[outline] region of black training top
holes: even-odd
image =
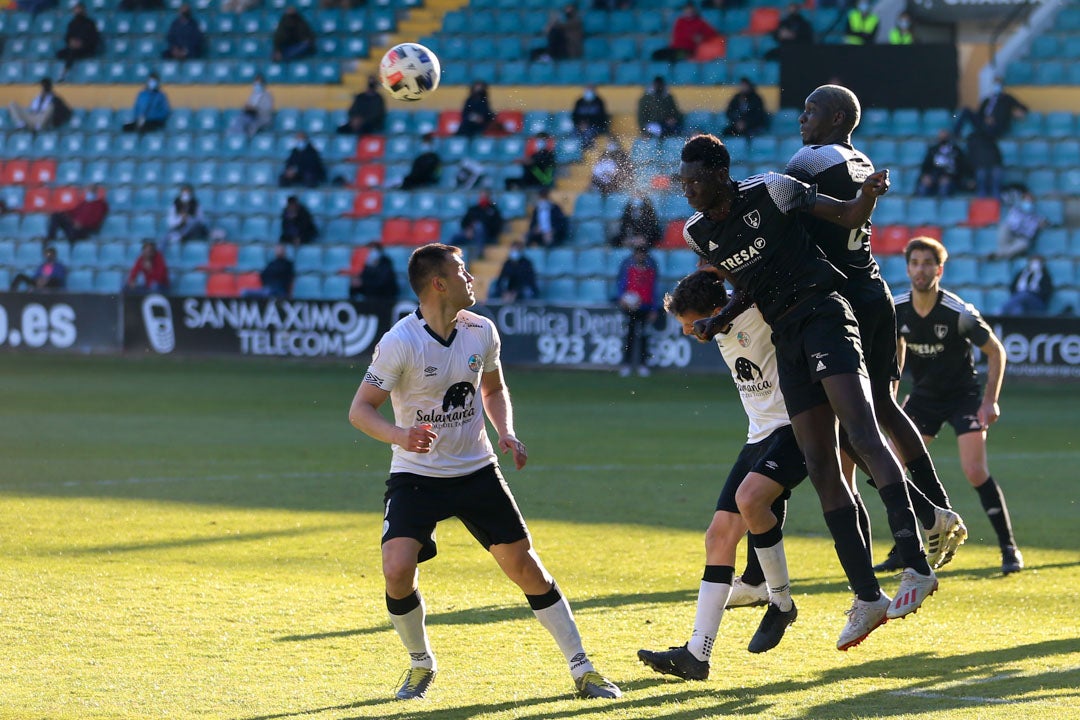
[[[925,318],[914,311],[910,290],[896,297],[897,324],[899,336],[906,342],[906,367],[911,373],[913,380],[912,394],[940,399],[946,399],[981,392],[975,368],[972,347],[985,345],[993,332],[977,309],[952,292],[940,290],[936,304]]]
[[[794,213],[812,207],[817,199],[817,189],[786,175],[768,173],[752,176],[736,184],[737,193],[727,219],[715,223],[699,212],[690,217],[684,228],[684,238],[688,246],[713,265],[729,273],[735,285],[747,291],[767,322],[771,324],[792,307],[814,293],[835,291],[843,281],[843,275],[825,259],[823,252],[812,243]]]

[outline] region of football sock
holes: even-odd
[[[747,584],[756,586],[766,581],[754,545],[753,534],[748,532],[747,537],[748,543],[746,567],[741,574],[742,581]],[[786,496],[790,493],[786,492],[773,502],[771,509],[778,522],[778,527],[782,528],[786,517],[787,500]]]
[[[871,520],[869,514],[862,497],[861,493],[854,493],[853,497],[856,509],[858,525],[869,557],[872,562],[872,549]]]
[[[888,522],[900,557],[905,566],[913,569],[920,574],[926,575],[931,573],[921,542],[921,537],[916,525],[916,519],[912,511],[905,482],[891,484],[879,489],[879,494],[885,506]]]
[[[856,507],[852,505],[835,509],[824,513],[826,523],[833,538],[835,551],[853,592],[862,600],[870,602],[876,601],[880,596],[880,586],[871,566],[869,553],[864,544],[858,523]]]
[[[526,595],[526,599],[540,623],[552,636],[569,664],[571,674],[575,679],[595,669],[584,650],[578,629],[568,602],[561,594],[556,584],[553,582],[550,590],[542,595]]]
[[[763,534],[752,535],[755,542],[756,553],[759,557],[768,586],[770,603],[777,605],[781,611],[789,611],[793,603],[790,593],[790,584],[782,531],[779,524]]]
[[[414,591],[411,595],[401,599],[395,599],[386,594],[386,604],[392,624],[409,654],[411,659],[411,667],[437,670],[437,664],[431,650],[425,624],[426,608],[419,591]]]
[[[982,505],[998,537],[999,546],[1003,549],[1008,546],[1015,546],[1015,541],[1011,524],[1011,519],[1001,490],[991,476],[983,484],[975,488],[979,496]]]
[[[932,528],[936,518],[934,510],[935,505],[911,480],[905,479],[908,493],[914,513],[924,528],[928,530]],[[944,505],[939,505],[939,507],[947,507]]]
[[[731,586],[735,568],[728,566],[716,566],[710,565],[705,567],[697,601],[696,613],[692,635],[686,646],[698,661],[709,661],[715,640],[726,605],[731,593]]]
[[[912,483],[924,494],[931,504],[947,509],[951,509],[951,507],[947,493],[941,483],[931,458],[927,452],[905,465],[911,473]]]

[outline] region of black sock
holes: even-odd
[[[879,489],[879,493],[885,506],[889,525],[900,557],[904,565],[923,575],[929,574],[930,570],[921,543],[921,538],[916,523],[916,519],[911,509],[905,483],[895,483]]]
[[[854,498],[857,515],[858,524],[869,558],[872,564],[872,547],[871,520],[861,494],[855,494]]]
[[[404,598],[398,599],[391,598],[388,594],[385,596],[387,609],[391,614],[398,615],[404,615],[410,612],[417,607],[419,607],[421,602],[419,592],[415,591]]]
[[[928,452],[905,465],[911,473],[911,481],[926,497],[934,505],[947,509],[951,509],[948,496],[941,482]]]
[[[755,548],[756,546],[751,533],[747,533],[748,547],[746,564],[741,576],[743,582],[752,585],[761,585],[765,580]],[[772,503],[771,509],[778,522],[777,527],[782,528],[786,515],[787,499],[787,491]]]
[[[870,564],[868,551],[863,543],[855,506],[851,505],[823,513],[826,523],[833,538],[836,553],[851,588],[860,599],[871,603],[880,597],[880,587]]]
[[[988,477],[986,482],[975,488],[979,496],[982,505],[998,537],[999,546],[1003,549],[1008,546],[1015,546],[1015,541],[1012,529],[1010,516],[1001,490],[992,477]]]
[[[935,504],[911,480],[905,480],[912,507],[915,514],[919,521],[925,529],[929,530],[933,525],[936,519],[934,510]]]

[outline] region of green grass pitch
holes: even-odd
[[[1080,385],[1032,386],[1006,381],[1002,419],[990,434],[991,470],[1005,490],[1028,569],[1003,579],[989,523],[959,470],[953,437],[946,432],[933,448],[939,469],[973,536],[941,575],[941,588],[916,615],[887,624],[847,654],[834,649],[850,598],[811,488],[805,483],[794,496],[785,535],[799,619],[777,649],[760,656],[745,652],[761,609],[734,610],[725,614],[708,681],[690,684],[657,676],[636,661],[635,651],[686,642],[703,560],[702,533],[729,465],[743,441],[746,423],[729,380],[703,375],[621,379],[608,374],[508,371],[520,436],[530,447],[530,467],[507,475],[530,525],[538,551],[574,606],[586,645],[599,669],[621,685],[626,695],[614,703],[577,700],[563,659],[518,592],[455,520],[440,526],[440,557],[422,566],[421,577],[440,674],[427,699],[407,704],[390,701],[407,658],[386,618],[378,553],[382,492],[390,451],[351,428],[345,415],[364,365],[5,355],[0,364],[0,717],[17,719],[120,718],[547,720],[723,718],[1069,718],[1080,714],[1080,450],[1076,430]],[[868,496],[878,532],[877,554],[886,550],[881,502]]]

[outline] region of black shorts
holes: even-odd
[[[829,401],[820,381],[824,378],[840,374],[859,374],[867,376],[858,324],[848,302],[835,292],[811,297],[772,324],[780,385],[790,418]]]
[[[943,423],[947,421],[953,428],[957,436],[969,433],[983,431],[977,415],[982,399],[981,391],[945,400],[939,400],[928,396],[911,395],[902,407],[923,436],[936,437]]]
[[[413,538],[422,544],[417,562],[429,560],[437,554],[435,531],[437,522],[456,516],[486,550],[492,545],[515,542],[528,537],[528,530],[507,484],[497,465],[490,465],[465,476],[450,478],[435,478],[407,473],[392,473],[387,482],[388,488],[384,497],[384,517],[382,542],[398,537]]]
[[[886,294],[879,300],[852,307],[858,323],[866,367],[875,395],[882,393],[891,393],[892,382],[900,377],[897,355],[897,333],[895,308],[892,297]]]
[[[736,493],[746,476],[751,472],[763,475],[778,483],[785,489],[782,495],[786,500],[790,495],[790,491],[808,476],[804,457],[798,446],[791,425],[784,425],[759,442],[744,445],[729,474],[717,502],[716,510],[739,514],[739,510],[736,501]]]

